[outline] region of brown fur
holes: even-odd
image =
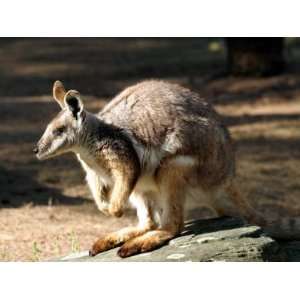
[[[232,144],[227,131],[221,124],[218,116],[209,104],[200,99],[198,95],[177,85],[170,85],[163,82],[152,81],[142,83],[127,89],[119,95],[109,104],[103,110],[98,116],[106,122],[129,130],[139,142],[149,147],[161,147],[168,135],[178,131],[177,135],[180,145],[178,149],[164,157],[155,171],[155,180],[168,206],[167,222],[161,226],[159,230],[148,231],[141,236],[127,242],[121,247],[119,254],[123,257],[137,253],[151,250],[160,246],[178,234],[182,229],[184,216],[183,211],[185,192],[185,186],[190,184],[200,185],[207,190],[222,183],[231,173],[234,165]],[[196,158],[197,162],[194,166],[180,167],[174,166],[174,160],[179,155],[190,155]],[[173,110],[166,101],[171,100],[160,93],[168,94],[173,101],[173,105],[178,107]],[[175,103],[179,96],[183,98],[183,102]],[[174,129],[174,121],[179,122]],[[199,119],[204,119],[204,123],[199,122]],[[92,248],[97,248],[98,241]],[[123,107],[124,100],[128,106]]]

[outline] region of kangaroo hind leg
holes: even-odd
[[[156,204],[154,202],[153,213],[159,214],[159,227],[155,230],[148,231],[142,235],[132,239],[125,243],[118,251],[119,256],[126,257],[136,254],[153,250],[163,245],[180,233],[183,227],[183,221],[184,213],[183,209],[185,196],[185,169],[180,169],[171,165],[162,166],[157,176],[158,184],[160,188],[160,198],[156,200]]]

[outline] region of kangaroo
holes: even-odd
[[[53,88],[53,97],[61,107],[61,111],[48,125],[34,152],[40,161],[68,152],[74,152],[86,173],[86,179],[98,209],[107,215],[121,217],[127,203],[137,210],[138,224],[106,235],[95,242],[89,252],[91,256],[121,245],[118,254],[121,258],[152,250],[161,246],[182,232],[184,221],[184,203],[190,198],[201,199],[203,205],[209,206],[218,216],[229,215],[241,216],[248,221],[262,226],[273,235],[282,238],[300,238],[300,218],[289,218],[278,221],[268,220],[247,203],[240,193],[236,183],[235,160],[234,146],[228,130],[223,124],[220,117],[209,102],[205,101],[196,93],[184,87],[162,81],[151,80],[142,82],[127,88],[118,95],[97,114],[92,114],[85,110],[79,92],[70,89],[67,93],[61,81],[55,81]]]

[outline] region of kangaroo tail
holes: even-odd
[[[265,232],[269,234],[272,237],[279,239],[296,240],[300,240],[300,217],[281,217],[283,218],[278,218],[274,220],[267,220],[265,226],[261,226],[264,228]]]
[[[300,217],[284,217],[272,218],[264,215],[253,208],[245,199],[241,194],[235,183],[231,182],[230,185],[226,186],[226,191],[228,195],[242,215],[249,223],[253,223],[262,227],[266,233],[275,238],[282,239],[293,239],[300,240]]]

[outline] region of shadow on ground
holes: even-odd
[[[68,156],[45,162],[39,163],[32,154],[32,149],[49,121],[60,110],[50,97],[52,83],[57,79],[63,80],[68,88],[75,88],[82,92],[87,108],[96,112],[114,95],[129,84],[148,78],[160,78],[178,82],[199,91],[202,96],[223,107],[241,105],[245,103],[258,103],[266,99],[279,99],[292,103],[300,90],[300,77],[298,73],[298,50],[300,46],[297,40],[292,40],[288,46],[290,60],[294,59],[287,74],[267,79],[249,79],[223,78],[226,55],[222,39],[214,38],[173,39],[153,38],[127,38],[123,39],[107,38],[88,38],[84,39],[68,38],[0,38],[0,98],[1,108],[0,112],[1,124],[0,129],[1,184],[4,188],[0,193],[0,201],[14,205],[32,201],[37,204],[46,204],[49,198],[57,198],[66,203],[78,203],[82,200],[68,199],[59,192],[67,186],[80,186],[84,185],[83,174],[75,160]],[[263,160],[271,160],[286,153],[286,158],[292,154],[298,159],[300,146],[297,138],[283,139],[258,136],[259,137],[238,138],[237,147],[248,153],[266,153]],[[246,125],[287,121],[299,121],[300,113],[294,112],[287,114],[276,113],[244,114],[232,115],[226,111],[223,115],[225,124],[233,128]]]
[[[41,184],[33,179],[37,175],[27,170],[19,170],[9,171],[0,166],[0,184],[1,188],[0,197],[0,208],[14,208],[28,204],[41,205],[56,205],[60,204],[73,205],[78,205],[83,203],[84,199],[77,197],[72,197],[64,196],[59,189],[51,188]]]

